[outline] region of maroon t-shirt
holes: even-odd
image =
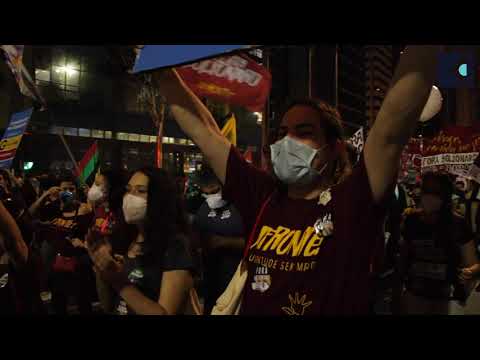
[[[233,202],[242,215],[248,233],[252,231],[258,213],[270,194],[275,193],[266,206],[257,228],[247,257],[248,275],[241,311],[242,315],[301,315],[364,314],[368,313],[370,282],[370,268],[385,215],[385,204],[375,205],[363,158],[347,179],[331,189],[332,200],[324,206],[318,204],[318,198],[314,200],[290,199],[271,176],[246,162],[232,145],[228,161],[224,197]],[[317,235],[314,229],[316,221],[330,215],[334,229],[332,236]]]

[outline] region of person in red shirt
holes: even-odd
[[[324,102],[311,100],[296,102],[289,106],[282,117],[278,141],[271,146],[272,164],[276,179],[246,162],[235,147],[223,136],[210,112],[185,84],[173,69],[156,74],[158,89],[166,98],[174,117],[184,132],[198,145],[224,187],[224,197],[237,207],[251,236],[246,258],[248,273],[240,311],[241,315],[298,315],[367,314],[369,305],[370,268],[386,211],[386,201],[393,191],[401,153],[413,130],[430,93],[435,76],[436,59],[441,47],[431,46],[410,46],[403,54],[388,94],[372,128],[357,166],[352,171],[345,149],[339,113]]]

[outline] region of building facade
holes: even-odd
[[[139,104],[138,97],[140,85],[135,76],[128,74],[128,66],[116,48],[97,46],[31,46],[31,71],[38,87],[48,105],[45,111],[34,111],[28,131],[19,148],[14,166],[20,167],[22,162],[34,162],[34,170],[72,168],[73,165],[59,137],[63,135],[71,149],[76,161],[80,160],[85,152],[94,141],[98,142],[101,162],[106,166],[120,166],[129,171],[144,166],[154,166],[156,154],[157,130],[150,117]],[[168,114],[165,120],[163,139],[163,167],[178,177],[195,170],[203,159],[200,151],[181,130]],[[246,126],[246,131],[238,130],[240,147],[259,146],[259,136],[252,135],[252,126]],[[243,122],[256,124],[256,120],[241,109],[234,109],[241,125]],[[218,119],[220,127],[223,119]]]

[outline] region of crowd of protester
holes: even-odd
[[[269,146],[262,149],[264,169],[251,165],[221,133],[211,113],[188,88],[174,70],[164,70],[154,78],[177,123],[203,152],[205,161],[201,169],[187,180],[175,178],[162,169],[144,167],[132,172],[101,168],[86,183],[69,172],[30,175],[0,169],[0,314],[48,314],[169,315],[218,313],[252,315],[459,314],[478,296],[480,203],[479,185],[472,179],[441,173],[424,173],[417,183],[409,183],[397,176],[401,152],[417,122],[433,83],[437,47],[415,46],[407,49],[400,62],[390,90],[361,152],[346,143],[340,113],[327,103],[313,98],[295,101],[287,105]]]

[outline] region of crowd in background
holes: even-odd
[[[156,75],[155,82],[169,105],[173,117],[183,131],[201,150],[208,165],[187,181],[173,178],[162,169],[142,168],[128,174],[118,170],[100,169],[87,185],[69,173],[32,176],[6,171],[0,171],[0,313],[107,314],[169,315],[214,313],[251,315],[286,315],[433,314],[462,314],[470,312],[474,303],[479,304],[479,185],[470,179],[453,177],[444,173],[426,173],[414,184],[396,181],[401,153],[416,126],[433,85],[437,60],[442,46],[407,46],[399,63],[389,91],[366,140],[362,151],[358,153],[346,144],[339,111],[322,100],[308,98],[287,104],[269,151],[264,149],[265,170],[249,163],[221,132],[213,116],[198,97],[189,89],[175,70],[167,69]]]
[[[34,176],[0,170],[0,188],[2,220],[0,275],[0,313],[87,314],[155,314],[170,313],[179,314],[210,313],[217,299],[226,288],[240,260],[245,243],[243,221],[236,208],[222,197],[222,186],[211,169],[206,166],[186,180],[175,180],[160,169],[142,169],[128,176],[126,172],[109,170],[99,171],[87,186],[68,172]],[[384,226],[384,241],[377,251],[370,270],[373,284],[371,313],[415,314],[422,313],[445,314],[452,313],[452,304],[456,304],[457,314],[477,290],[475,275],[479,272],[478,251],[480,247],[478,234],[480,197],[478,184],[472,180],[445,174],[426,173],[417,183],[399,182],[396,186]],[[120,294],[124,280],[136,285],[135,290]],[[349,146],[350,159],[354,164],[357,158],[354,149]],[[123,280],[119,273],[127,274]]]

